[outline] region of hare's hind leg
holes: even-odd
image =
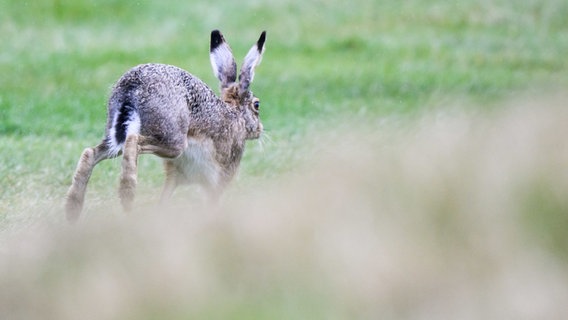
[[[180,143],[178,146],[166,146],[159,144],[154,138],[135,134],[133,134],[126,137],[123,150],[122,171],[120,181],[119,194],[124,211],[130,211],[132,208],[132,204],[134,199],[137,182],[137,159],[140,154],[154,154],[164,158],[174,158],[178,156],[182,153],[184,145]]]
[[[165,145],[152,137],[135,134],[126,137],[123,150],[122,171],[120,181],[119,194],[124,211],[131,211],[134,198],[137,181],[137,159],[140,154],[153,154],[163,158],[175,158],[182,154],[185,144],[185,140],[171,145]],[[168,199],[177,185],[174,174],[166,176],[166,185],[162,194],[162,200]]]
[[[133,134],[126,137],[123,149],[122,170],[120,179],[119,194],[124,211],[130,211],[132,208],[132,203],[135,195],[135,191],[137,183],[137,171],[138,145],[140,136],[136,134]]]
[[[110,158],[111,156],[104,140],[97,146],[93,148],[86,148],[83,152],[78,163],[73,177],[72,184],[68,190],[66,198],[66,203],[65,207],[67,220],[73,222],[78,219],[83,207],[86,189],[93,169],[100,161]]]
[[[166,174],[164,187],[161,194],[160,201],[161,204],[165,204],[170,198],[178,184],[177,174],[177,170],[172,162],[168,161],[168,159],[174,159],[180,156],[185,148],[187,147],[187,142],[185,139],[181,139],[170,144],[165,145],[159,141],[152,137],[142,136],[139,141],[139,153],[148,154],[153,154],[158,156],[164,158],[165,176]]]

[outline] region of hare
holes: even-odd
[[[66,216],[69,221],[77,221],[82,210],[87,185],[93,169],[100,161],[123,155],[119,194],[124,211],[131,211],[137,180],[137,159],[140,154],[154,154],[164,159],[165,173],[165,183],[160,200],[166,202],[177,186],[183,183],[196,183],[202,185],[214,200],[235,175],[242,157],[247,139],[258,139],[264,129],[259,119],[259,100],[249,89],[254,77],[254,71],[261,61],[265,47],[266,31],[262,32],[259,39],[246,55],[237,81],[237,67],[231,50],[220,31],[214,29],[211,33],[210,58],[214,73],[220,82],[221,94],[220,98],[202,81],[188,72],[175,66],[160,64],[145,64],[136,66],[125,73],[113,87],[108,103],[108,115],[104,139],[95,147],[85,149],[80,158],[66,197]]]

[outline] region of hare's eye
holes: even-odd
[[[255,110],[258,111],[259,111],[260,103],[259,101],[255,101],[253,104]]]

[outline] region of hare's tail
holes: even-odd
[[[108,135],[106,138],[106,142],[111,156],[117,156],[122,150],[127,136],[133,134],[140,134],[140,117],[137,109],[134,104],[127,100],[122,103],[113,116],[112,124],[108,131]]]

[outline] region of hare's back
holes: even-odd
[[[175,66],[160,64],[143,64],[135,67],[126,72],[115,85],[109,101],[109,119],[120,118],[116,116],[127,112],[135,113],[140,122],[139,134],[156,137],[162,141],[171,139],[178,143],[188,130],[189,114],[187,103],[188,92],[186,83],[196,78],[184,70]]]
[[[115,86],[113,92],[113,96],[124,99],[128,98],[134,100],[135,103],[147,105],[153,102],[160,103],[177,101],[185,97],[187,92],[185,84],[186,79],[193,77],[186,71],[175,66],[160,64],[144,64],[135,67],[126,72],[119,80]]]

